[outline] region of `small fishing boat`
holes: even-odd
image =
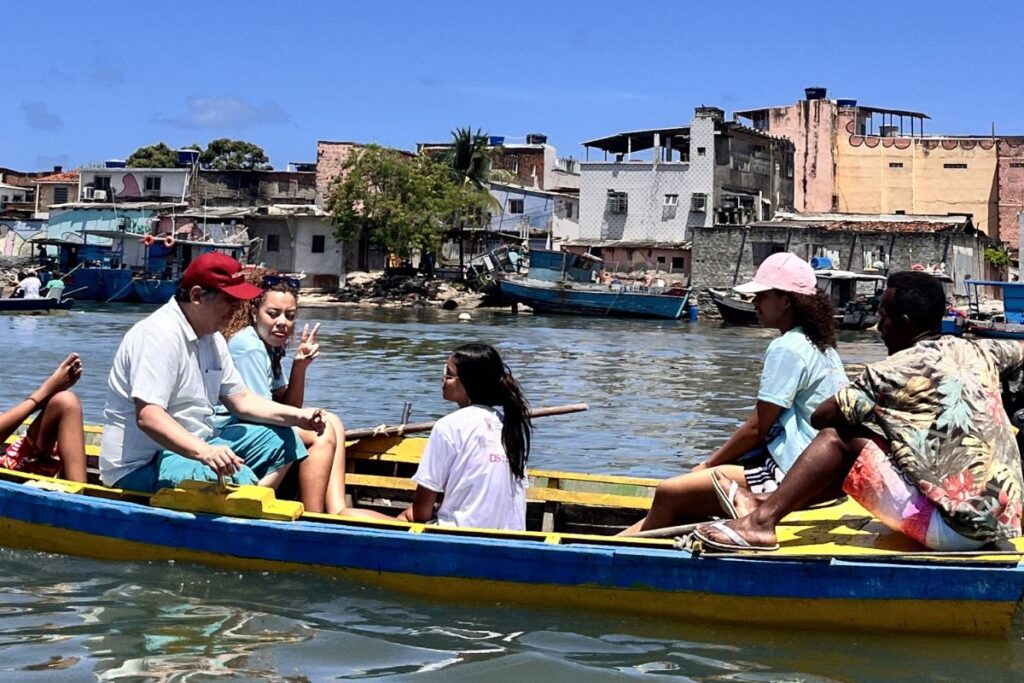
[[[435,599],[511,603],[759,625],[987,634],[1012,632],[1024,597],[1024,542],[1020,539],[1001,548],[969,553],[931,553],[883,526],[850,501],[792,514],[779,526],[780,551],[715,554],[665,538],[621,538],[610,536],[648,511],[658,480],[531,469],[526,532],[449,528],[423,524],[306,513],[298,502],[277,499],[271,489],[249,486],[220,490],[216,485],[191,482],[151,495],[0,470],[0,545],[117,561],[185,561],[238,570],[315,572],[375,584]],[[410,479],[425,443],[422,437],[371,435],[349,443],[346,486],[356,506],[394,513],[410,502],[415,486]],[[91,445],[97,442],[99,428],[88,427]],[[87,446],[94,469],[96,445]]]
[[[27,312],[47,312],[57,310],[70,310],[74,303],[74,299],[65,297],[61,299],[48,298],[0,298],[0,313]]]
[[[969,304],[967,319],[964,325],[965,329],[977,337],[1024,340],[1024,283],[981,280],[967,280]],[[990,317],[982,317],[979,287],[990,287],[999,291],[1003,301],[1003,313]]]
[[[597,282],[597,272],[602,264],[601,259],[590,255],[535,249],[530,252],[530,266],[526,277],[500,274],[500,292],[506,300],[530,306],[535,312],[546,313],[663,319],[679,319],[688,308],[689,288],[674,286],[626,284],[607,276],[608,282]]]
[[[759,321],[752,301],[742,299],[724,290],[709,288],[708,292],[713,302],[721,314],[724,323],[732,325],[757,325]]]
[[[879,319],[877,311],[881,292],[886,280],[886,276],[875,273],[860,273],[849,271],[830,269],[820,269],[815,271],[819,289],[830,296],[836,308],[838,326],[842,329],[863,330],[877,325]],[[858,291],[858,286],[862,283],[870,283],[870,292]]]

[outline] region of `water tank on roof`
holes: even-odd
[[[827,92],[827,88],[823,87],[807,87],[805,90],[805,98],[808,100],[816,100],[825,99]]]
[[[547,144],[547,136],[543,134],[538,134],[532,133],[526,135],[526,144]]]
[[[126,160],[112,159],[114,160],[106,160],[104,163],[105,168],[112,169],[126,168]]]
[[[838,107],[843,108],[853,108],[857,106],[857,99],[837,99],[837,103]]]
[[[490,146],[499,146],[503,145],[505,140],[504,136],[489,136],[488,140]]]
[[[201,151],[193,149],[180,149],[176,151],[178,163],[191,166],[197,162]]]
[[[816,256],[811,259],[810,264],[813,270],[829,270],[833,268],[833,262],[831,258],[826,256]]]

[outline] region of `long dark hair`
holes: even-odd
[[[830,348],[835,348],[837,339],[836,310],[830,296],[819,291],[812,295],[783,292],[790,298],[794,315],[794,324],[801,327],[804,333],[815,347],[823,352]]]
[[[518,479],[524,478],[531,441],[532,427],[529,415],[529,406],[520,386],[502,360],[496,349],[485,344],[468,344],[456,348],[451,355],[459,379],[472,405],[500,406],[504,414],[502,441],[511,472]]]
[[[254,299],[244,302],[237,310],[223,331],[225,338],[230,339],[241,330],[251,325],[255,328],[255,321],[257,312],[264,301],[268,292],[283,292],[293,295],[297,304],[299,296],[299,289],[283,279],[275,277],[273,273],[259,267],[246,275],[246,281],[259,287],[264,291]],[[287,352],[286,346],[278,347],[273,347],[263,341],[270,358],[273,377],[278,381],[283,378],[282,360]],[[272,283],[267,281],[268,276],[273,279]]]

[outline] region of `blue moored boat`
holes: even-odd
[[[964,329],[978,337],[991,338],[1024,340],[1024,282],[1007,282],[983,280],[967,280],[969,304],[969,314]],[[988,318],[980,317],[980,297],[979,288],[984,286],[1001,290],[1004,309],[1003,314]]]
[[[307,571],[329,574],[445,600],[476,600],[616,611],[685,619],[824,628],[839,627],[989,634],[1011,632],[1024,595],[1024,543],[1017,542],[1005,549],[962,554],[925,552],[908,539],[886,529],[851,502],[789,515],[779,528],[779,552],[714,555],[677,547],[672,539],[611,537],[607,534],[640,517],[649,507],[655,480],[532,470],[526,533],[465,529],[304,513],[299,502],[277,501],[269,489],[243,486],[227,495],[208,484],[145,495],[0,470],[0,543],[7,546],[122,561],[188,561],[241,570]],[[425,439],[372,437],[351,444],[347,484],[358,506],[411,497],[415,485],[403,476],[413,469]]]
[[[526,277],[503,276],[500,282],[500,291],[506,300],[530,306],[535,312],[620,317],[679,319],[687,309],[689,290],[681,287],[645,287],[616,283],[600,284],[594,281],[601,259],[592,256],[533,249],[530,253],[530,267]]]

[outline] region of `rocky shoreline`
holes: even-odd
[[[342,307],[371,307],[386,308],[431,307],[449,310],[467,310],[479,307],[484,301],[484,295],[471,290],[463,283],[437,278],[398,276],[389,276],[382,272],[367,272],[357,271],[346,275],[346,286],[334,292],[302,292],[301,305],[309,308]]]

